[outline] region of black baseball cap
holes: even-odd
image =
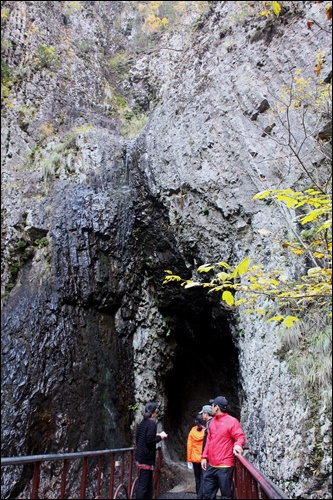
[[[228,404],[228,403],[227,399],[223,396],[219,396],[214,399],[211,399],[209,402],[213,404],[215,407],[215,405],[219,406],[221,410],[225,409]]]
[[[157,404],[154,402],[148,402],[145,406],[145,413],[150,413],[151,415],[155,412],[157,408]]]

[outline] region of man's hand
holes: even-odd
[[[201,462],[201,466],[204,471],[207,469],[207,461],[206,459],[202,459]]]
[[[243,453],[243,448],[239,445],[235,444],[237,445],[234,445],[233,452],[235,455],[242,455]]]

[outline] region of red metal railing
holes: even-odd
[[[267,478],[262,474],[241,455],[236,455],[235,459],[234,484],[234,498],[243,500],[252,499],[287,499],[288,497],[284,494],[282,490],[275,485]]]
[[[17,496],[30,490],[30,499],[47,498],[113,499],[122,498],[133,499],[138,479],[138,470],[134,461],[134,448],[125,448],[108,450],[47,455],[38,455],[25,457],[1,458],[1,467],[13,467],[12,479],[26,478],[21,485],[21,491],[17,491]],[[281,490],[262,474],[242,456],[238,455],[235,458],[234,489],[234,498],[243,500],[252,499],[284,499],[288,498]],[[160,478],[162,463],[162,449],[158,448],[157,461],[153,476],[153,499],[158,498],[160,490]],[[34,466],[29,477],[25,470],[18,471],[19,466],[28,467]],[[16,498],[9,490],[4,498]],[[81,475],[81,482],[77,480]],[[11,474],[7,470],[6,475]]]
[[[17,479],[19,475],[27,477],[27,473],[17,471],[18,466],[26,467],[33,465],[30,499],[65,498],[113,499],[122,498],[132,499],[134,494],[138,478],[138,470],[134,460],[134,448],[117,449],[47,455],[6,458],[1,458],[1,467],[15,466],[15,475]],[[160,485],[160,477],[162,462],[162,449],[157,447],[157,461],[153,476],[153,498],[158,498]],[[81,468],[82,469],[80,487],[76,487]],[[29,483],[24,486],[26,492],[29,487]],[[47,469],[42,479],[43,469]],[[56,491],[57,487],[60,481],[60,488]],[[10,498],[14,497],[9,492]],[[46,463],[52,463],[47,467]]]

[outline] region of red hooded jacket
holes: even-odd
[[[210,465],[214,467],[229,466],[234,466],[234,459],[233,450],[235,443],[243,447],[245,442],[245,436],[238,420],[226,413],[221,413],[212,418],[210,425],[205,448],[202,454],[202,459],[207,459]]]

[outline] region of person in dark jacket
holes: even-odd
[[[145,406],[144,418],[139,425],[136,434],[136,447],[135,458],[139,471],[138,485],[136,495],[136,499],[153,499],[152,485],[153,473],[156,457],[156,444],[167,437],[167,434],[163,431],[157,434],[157,425],[154,419],[156,416],[158,411],[156,403],[152,402],[148,402]]]
[[[206,443],[209,427],[212,417],[212,406],[210,405],[204,405],[199,413],[200,414],[202,415],[202,419],[205,424],[205,429],[202,450],[203,452]]]
[[[204,436],[202,446],[202,453],[204,450],[205,446],[209,429],[209,426],[212,419],[212,406],[210,405],[204,405],[199,413],[202,417],[202,419],[205,425]],[[203,487],[206,470],[201,469],[201,476],[200,487],[198,495],[197,494],[198,499],[202,499],[203,497]],[[218,487],[215,491],[217,492]]]

